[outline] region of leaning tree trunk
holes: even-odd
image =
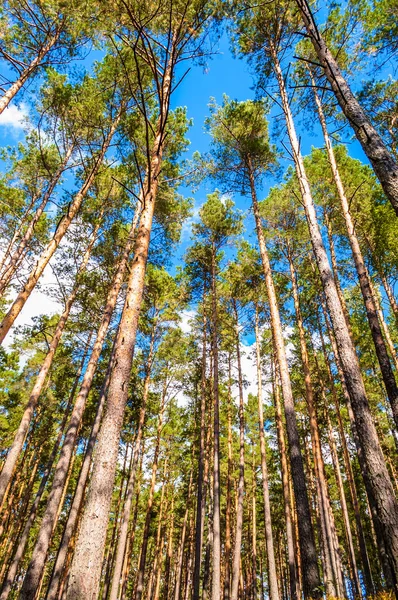
[[[39,257],[25,284],[0,324],[0,343],[2,343],[8,332],[17,318],[48,264],[54,254],[81,206],[85,197],[90,189],[99,170],[117,127],[121,117],[121,108],[117,116],[113,122],[107,135],[103,142],[101,149],[81,188],[69,205],[66,213],[61,219],[58,224],[52,239],[48,244]]]
[[[283,110],[285,115],[288,133],[290,139],[300,191],[304,206],[313,249],[333,326],[337,345],[347,388],[350,396],[360,448],[362,452],[366,473],[374,500],[388,553],[398,580],[398,504],[388,472],[368,402],[359,363],[340,301],[327,254],[323,242],[310,189],[290,108],[283,75],[276,53],[273,53],[274,70],[278,81]]]
[[[40,65],[45,57],[57,42],[62,31],[61,23],[57,28],[56,32],[50,37],[40,50],[35,58],[31,62],[22,72],[17,80],[11,86],[0,99],[0,114],[4,111],[12,100],[30,77],[37,69]]]
[[[377,309],[374,302],[369,275],[367,271],[361,249],[355,231],[355,226],[350,211],[349,203],[338,168],[333,148],[327,129],[326,121],[321,101],[317,93],[311,71],[309,69],[315,100],[322,129],[331,169],[339,197],[346,226],[348,236],[356,269],[370,329],[383,380],[391,406],[395,423],[398,428],[398,388],[383,337],[381,325],[379,321]]]
[[[303,459],[301,453],[299,437],[292,390],[286,353],[285,343],[270,263],[267,251],[260,217],[253,172],[249,160],[249,169],[253,209],[261,257],[266,284],[271,316],[271,325],[276,355],[279,367],[284,405],[292,476],[298,516],[299,540],[302,564],[302,572],[303,590],[305,598],[321,598],[320,580],[315,542],[306,483]]]
[[[274,547],[272,527],[271,508],[268,484],[268,471],[266,457],[266,449],[264,429],[263,401],[262,390],[262,379],[261,362],[260,341],[259,324],[258,307],[256,303],[255,310],[255,327],[256,349],[257,384],[258,394],[258,411],[261,461],[264,508],[265,541],[267,553],[268,571],[269,596],[270,600],[279,600],[279,592]],[[291,594],[292,600],[297,600],[297,592],[295,580],[295,574],[291,582]]]
[[[33,217],[30,222],[17,247],[11,256],[9,261],[3,271],[0,278],[0,297],[2,295],[17,270],[23,256],[24,252],[32,238],[37,224],[47,205],[55,188],[67,165],[74,149],[75,145],[71,143],[66,152],[64,158],[57,170],[54,174],[49,185],[44,194],[41,202],[37,208]]]
[[[130,378],[139,316],[142,300],[147,260],[156,198],[162,161],[163,147],[171,90],[173,51],[163,78],[161,113],[148,167],[148,172],[141,195],[143,208],[136,240],[125,302],[121,318],[114,368],[109,387],[107,409],[99,435],[90,488],[82,520],[71,569],[68,587],[66,594],[66,600],[90,600],[97,595],[100,580],[101,566],[106,539],[107,525],[117,462],[120,434],[129,391],[128,384]]]
[[[239,324],[236,300],[232,300],[235,319],[236,335],[236,346],[238,373],[239,405],[239,473],[236,521],[235,537],[232,568],[232,577],[231,600],[238,600],[239,582],[239,566],[241,559],[241,550],[243,519],[244,485],[245,442],[244,435],[245,431],[244,412],[243,384],[242,375],[240,347]]]
[[[295,0],[300,11],[309,37],[312,43],[320,63],[342,110],[354,131],[380,182],[387,197],[391,203],[396,213],[398,214],[398,165],[380,137],[363,108],[355,97],[341,72],[337,62],[326,43],[316,24],[307,0]]]
[[[101,220],[99,220],[93,232],[91,240],[84,254],[83,259],[76,276],[76,281],[71,293],[66,301],[64,310],[59,320],[57,325],[47,353],[30,395],[29,400],[24,412],[19,426],[14,438],[12,445],[9,450],[0,475],[0,506],[4,499],[8,485],[12,477],[21,451],[28,432],[31,421],[53,361],[58,346],[70,313],[73,304],[79,291],[80,277],[85,270],[91,254],[101,222]]]
[[[62,497],[62,493],[70,462],[89,393],[111,319],[123,280],[134,239],[135,228],[139,213],[137,207],[127,241],[108,295],[105,308],[92,351],[69,423],[60,455],[55,471],[52,487],[37,540],[22,588],[23,600],[33,600],[43,571],[55,521]]]

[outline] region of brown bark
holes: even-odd
[[[203,517],[205,508],[204,479],[205,446],[206,424],[206,399],[207,395],[206,386],[206,364],[207,342],[207,322],[204,303],[203,301],[203,326],[202,349],[201,397],[200,410],[200,429],[199,452],[198,467],[197,490],[196,520],[195,535],[195,556],[193,580],[193,600],[199,600],[201,561],[202,557],[203,535],[204,526]],[[206,294],[206,287],[204,284],[203,296],[204,301]]]
[[[236,330],[235,335],[238,375],[239,403],[239,475],[237,501],[236,520],[235,536],[232,569],[232,577],[231,600],[238,600],[239,576],[239,566],[241,558],[242,533],[243,521],[244,482],[245,441],[244,436],[245,425],[244,418],[244,408],[243,385],[240,348],[239,323],[236,301],[233,299],[233,308],[235,320],[235,326]]]
[[[300,191],[304,206],[313,249],[332,322],[346,385],[350,396],[357,432],[367,476],[372,493],[387,548],[398,577],[398,502],[395,496],[371,413],[358,360],[341,305],[327,254],[324,246],[308,181],[305,170],[298,139],[296,134],[285,87],[283,75],[276,55],[273,55],[274,68],[278,81],[282,103],[293,154]]]
[[[152,466],[151,480],[146,510],[146,515],[144,527],[140,558],[137,576],[136,588],[134,596],[134,600],[141,600],[143,592],[145,571],[149,538],[149,531],[152,515],[152,510],[158,463],[160,448],[160,438],[162,428],[166,389],[164,389],[162,396],[160,412],[159,413],[157,429],[157,434],[154,458]]]
[[[265,540],[267,553],[269,592],[269,596],[270,600],[279,600],[278,578],[277,577],[275,557],[272,527],[271,509],[268,485],[268,474],[264,428],[261,361],[259,324],[258,307],[256,304],[255,309],[255,328],[256,350],[257,385],[258,393],[258,419],[260,443],[262,482],[264,506]],[[295,580],[295,565],[292,565],[291,577],[292,595],[292,600],[297,600],[297,592]],[[289,517],[290,522],[290,509],[288,506]],[[291,525],[289,522],[289,527],[291,530]],[[253,515],[254,520],[256,515]]]
[[[4,498],[8,484],[12,477],[21,451],[26,438],[33,415],[37,405],[50,369],[73,304],[79,291],[80,279],[86,268],[94,245],[101,222],[101,220],[99,220],[93,232],[91,239],[83,257],[82,261],[76,276],[76,280],[73,289],[66,301],[64,310],[58,322],[47,353],[35,382],[34,386],[30,394],[29,400],[14,438],[12,445],[9,450],[0,475],[0,505]]]
[[[53,525],[62,495],[62,491],[75,444],[86,404],[87,399],[95,373],[111,318],[114,310],[123,279],[134,238],[135,228],[138,217],[138,211],[136,211],[126,244],[117,269],[113,279],[102,318],[91,354],[69,423],[60,455],[55,471],[52,487],[30,564],[27,571],[22,589],[24,600],[34,599],[35,591],[43,569],[52,534]]]
[[[184,517],[181,535],[180,545],[178,555],[176,570],[176,578],[174,592],[174,600],[180,600],[181,584],[182,583],[183,567],[184,551],[189,512],[191,497],[192,486],[193,478],[193,472],[191,471],[190,479],[188,487],[187,504]]]
[[[45,268],[56,251],[60,243],[80,208],[87,194],[90,189],[99,170],[121,118],[121,108],[110,128],[108,133],[103,142],[101,149],[92,166],[82,186],[69,205],[67,211],[62,217],[58,224],[53,236],[51,240],[41,254],[23,287],[0,324],[0,342],[1,344],[17,318],[44,271]]]
[[[115,364],[109,387],[107,409],[99,435],[97,451],[95,456],[90,491],[88,496],[72,565],[67,594],[67,600],[76,600],[91,599],[97,592],[99,583],[102,559],[105,543],[108,517],[117,460],[120,435],[128,394],[128,384],[130,377],[143,290],[154,211],[162,160],[164,138],[170,99],[174,50],[172,50],[165,71],[162,84],[162,100],[157,132],[151,152],[147,175],[141,195],[143,209],[141,215],[140,224],[134,248],[134,257],[131,267],[126,298],[121,318]]]
[[[326,43],[316,24],[307,0],[295,0],[300,11],[305,26],[325,75],[331,86],[338,102],[347,119],[354,131],[380,182],[387,197],[391,203],[396,213],[398,214],[398,165],[390,153],[365,112],[352,92],[349,85],[341,72],[337,62]]]
[[[141,451],[141,447],[146,411],[147,402],[149,391],[150,379],[154,353],[154,348],[156,328],[156,319],[152,329],[149,352],[146,364],[146,371],[144,383],[142,403],[140,410],[136,437],[133,449],[131,470],[127,489],[127,493],[124,505],[120,530],[118,538],[117,548],[110,595],[110,600],[117,600],[127,540],[129,523],[132,503],[135,486],[138,461]]]
[[[292,517],[293,505],[290,499],[290,491],[287,455],[282,417],[282,411],[278,383],[273,377],[274,384],[273,391],[273,395],[275,407],[275,418],[277,431],[278,445],[280,454],[281,464],[282,487],[283,491],[286,531],[287,547],[289,570],[289,577],[291,594],[292,600],[296,600],[301,597],[299,586],[296,559],[296,554],[295,541],[295,535],[293,530]]]
[[[59,25],[53,35],[49,37],[36,56],[26,68],[21,73],[19,77],[4,94],[0,99],[0,114],[7,108],[9,104],[30,77],[38,68],[47,54],[57,42],[62,31],[62,27]]]
[[[213,242],[212,249],[212,267],[211,286],[212,292],[211,296],[212,306],[211,340],[213,359],[213,371],[212,375],[213,389],[213,532],[213,537],[212,542],[213,546],[212,563],[212,600],[220,600],[221,596],[221,533],[220,510],[220,433],[219,408],[218,357],[218,318],[217,303],[216,280],[216,250]]]
[[[253,208],[259,245],[266,285],[271,316],[271,325],[276,355],[280,372],[281,384],[284,403],[291,467],[297,511],[298,511],[299,537],[302,565],[303,590],[305,598],[319,598],[321,594],[320,589],[320,581],[314,535],[311,519],[303,461],[301,452],[294,403],[282,327],[273,279],[260,217],[253,172],[249,162],[249,170]]]
[[[0,296],[2,296],[4,291],[14,275],[23,257],[24,252],[32,238],[37,224],[47,205],[54,190],[68,163],[75,146],[72,142],[68,148],[60,165],[54,174],[44,194],[41,202],[37,208],[33,217],[30,222],[17,247],[10,257],[10,259],[0,277]]]
[[[231,368],[231,355],[229,352],[228,361],[228,396],[227,419],[227,426],[228,430],[227,437],[228,456],[227,487],[226,494],[225,537],[224,562],[225,563],[224,584],[224,600],[229,600],[230,595],[231,573],[230,563],[231,553],[231,501],[232,479],[232,435],[231,412],[231,405],[232,401],[231,392],[232,379]]]

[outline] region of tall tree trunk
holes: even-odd
[[[254,446],[253,444],[252,451],[252,509],[251,513],[252,527],[252,596],[253,600],[257,600],[257,532],[256,517],[257,513],[256,502],[256,462],[255,457]]]
[[[101,220],[99,220],[94,230],[78,271],[73,289],[66,301],[64,310],[58,322],[47,353],[40,370],[30,395],[28,403],[25,409],[20,423],[12,444],[7,455],[0,477],[0,505],[4,499],[8,484],[12,477],[30,425],[34,412],[36,408],[60,341],[72,307],[78,293],[80,284],[80,279],[86,268],[101,224]]]
[[[0,296],[2,296],[4,291],[14,275],[18,267],[23,256],[24,252],[32,238],[37,224],[47,205],[55,188],[67,165],[74,149],[75,144],[71,142],[60,165],[54,174],[44,194],[41,202],[37,208],[33,217],[30,222],[17,247],[11,256],[10,259],[0,277]]]
[[[108,294],[105,308],[93,348],[67,430],[59,459],[55,471],[52,487],[37,540],[25,578],[22,590],[24,600],[33,600],[38,583],[45,564],[47,553],[51,539],[52,531],[62,494],[63,487],[68,470],[68,466],[72,456],[84,410],[100,356],[105,338],[116,303],[123,280],[134,238],[136,224],[138,217],[138,210],[136,210],[126,244]],[[124,330],[119,325],[119,332]],[[117,361],[117,353],[114,360]]]
[[[123,509],[120,531],[118,536],[117,549],[112,581],[112,585],[110,595],[110,600],[117,600],[127,540],[129,523],[132,503],[135,486],[138,461],[140,454],[146,411],[147,402],[149,391],[150,379],[154,353],[154,348],[156,329],[156,317],[153,325],[150,342],[149,354],[146,363],[146,371],[144,383],[142,403],[140,410],[136,437],[133,449],[131,470],[127,489],[127,493]]]
[[[183,572],[183,567],[184,551],[186,535],[191,497],[192,486],[193,476],[193,471],[191,471],[190,479],[188,487],[188,494],[186,503],[187,505],[185,512],[182,529],[181,536],[180,545],[176,569],[176,578],[174,592],[174,600],[180,600],[181,585]]]
[[[64,214],[59,222],[52,238],[37,260],[35,265],[23,287],[0,324],[0,342],[1,344],[17,318],[44,271],[45,268],[56,251],[60,243],[81,206],[96,177],[120,120],[122,109],[120,109],[110,128],[108,133],[103,142],[101,149],[92,166],[82,186],[69,205],[66,214]]]
[[[309,505],[303,461],[301,452],[294,403],[281,321],[272,275],[270,263],[266,247],[259,211],[253,171],[249,160],[249,170],[253,208],[259,245],[269,302],[271,317],[271,326],[280,373],[286,420],[292,476],[298,516],[300,552],[301,550],[303,590],[305,598],[320,598],[321,594],[317,555]]]
[[[147,600],[152,600],[154,583],[155,583],[155,594],[156,592],[156,585],[158,577],[158,574],[161,570],[161,556],[164,543],[164,529],[163,514],[165,502],[165,495],[166,485],[162,485],[160,504],[158,519],[158,523],[155,547],[155,557],[147,589]],[[167,461],[165,461],[163,476],[163,482],[166,477],[166,471]]]
[[[274,68],[278,81],[283,108],[295,163],[296,171],[306,215],[311,241],[334,330],[339,353],[355,419],[355,424],[368,477],[388,552],[398,578],[398,504],[388,472],[369,406],[358,360],[341,305],[326,251],[324,246],[308,181],[291,113],[282,72],[276,54],[273,55]]]
[[[325,582],[328,596],[339,597],[343,596],[342,582],[332,542],[333,538],[332,525],[330,521],[330,505],[327,493],[327,486],[324,468],[318,423],[314,403],[314,398],[307,345],[301,312],[297,281],[289,240],[287,240],[287,254],[290,270],[291,279],[297,326],[298,328],[306,394],[306,401],[309,415],[312,446],[314,461],[314,466],[322,525],[324,550],[325,554],[327,553],[332,571],[332,579]]]
[[[238,372],[239,406],[239,473],[235,536],[232,569],[232,577],[231,600],[238,600],[239,576],[239,566],[241,558],[242,533],[243,521],[244,483],[245,440],[244,437],[245,430],[244,413],[244,407],[243,386],[240,349],[239,322],[236,300],[232,300],[236,331],[235,333],[236,349]]]
[[[139,565],[137,576],[136,591],[134,596],[134,600],[141,600],[144,586],[144,579],[147,555],[147,550],[149,538],[149,531],[152,515],[152,510],[154,495],[157,471],[160,446],[160,442],[165,404],[166,387],[165,386],[162,395],[161,406],[158,419],[156,444],[154,458],[152,466],[151,482],[150,485],[146,511],[146,516],[145,520]]]
[[[199,456],[198,465],[197,492],[196,518],[195,537],[195,556],[193,580],[193,600],[199,600],[200,584],[200,578],[202,555],[203,537],[204,525],[203,518],[205,506],[204,483],[205,442],[206,432],[206,399],[207,395],[206,390],[206,364],[207,342],[207,321],[204,302],[206,295],[206,285],[204,285],[203,294],[203,325],[202,348],[201,385],[200,422]]]
[[[227,438],[228,456],[226,502],[225,531],[225,537],[224,560],[225,565],[224,582],[224,600],[229,600],[231,583],[231,570],[230,566],[231,550],[231,501],[232,479],[232,437],[231,408],[232,401],[231,392],[232,378],[231,369],[231,352],[228,355],[228,395],[227,418]]]
[[[255,328],[256,350],[257,385],[258,405],[258,419],[260,443],[262,482],[264,507],[265,540],[267,553],[268,571],[269,595],[270,600],[279,600],[279,594],[273,538],[272,525],[271,509],[268,484],[268,474],[264,428],[263,400],[262,389],[262,376],[258,308],[257,303],[255,306]],[[295,579],[295,565],[293,565],[291,575],[291,589],[292,600],[297,600],[297,589]],[[288,507],[289,513],[291,509]]]
[[[220,510],[220,436],[219,403],[218,338],[218,319],[217,302],[216,279],[216,249],[213,242],[212,249],[212,262],[211,267],[212,271],[211,284],[212,293],[211,297],[212,307],[212,323],[211,323],[213,363],[213,371],[212,375],[213,385],[213,458],[213,543],[212,568],[212,600],[220,600],[221,596],[221,533]]]
[[[298,578],[296,558],[296,543],[292,520],[292,515],[294,508],[290,498],[290,488],[286,446],[282,417],[282,412],[278,382],[276,378],[276,369],[275,367],[273,378],[273,395],[275,407],[275,419],[276,423],[278,444],[281,461],[281,470],[286,530],[287,548],[289,568],[289,577],[292,600],[298,600],[301,596]]]
[[[354,131],[380,182],[387,197],[391,203],[396,213],[398,214],[398,165],[373,126],[369,118],[359,103],[342,74],[337,62],[326,43],[316,24],[307,0],[295,0],[299,9],[308,34],[321,65],[342,110]]]
[[[337,165],[332,144],[328,134],[325,116],[323,112],[322,104],[315,87],[315,82],[309,69],[316,104],[325,142],[327,152],[333,176],[338,193],[353,257],[363,298],[369,325],[380,369],[392,410],[395,422],[398,428],[398,389],[384,340],[372,292],[370,280],[355,230],[355,226],[349,208],[349,204]]]
[[[7,108],[9,104],[30,77],[37,69],[40,65],[45,57],[57,42],[62,31],[62,21],[61,21],[54,34],[49,37],[36,56],[31,62],[21,73],[19,77],[4,94],[0,99],[0,114]]]
[[[97,451],[94,461],[93,474],[72,565],[66,599],[71,600],[91,600],[97,593],[100,577],[101,565],[106,538],[108,517],[117,460],[120,435],[128,394],[128,384],[130,377],[143,290],[154,211],[162,160],[164,138],[170,99],[174,50],[171,50],[163,79],[159,123],[151,153],[147,176],[144,182],[141,197],[142,210],[140,224],[134,249],[134,258],[132,263],[125,302],[121,318],[115,364],[109,387],[107,409],[99,435]]]
[[[387,343],[396,371],[398,371],[398,358],[396,350],[393,342],[391,336],[389,328],[385,320],[382,307],[379,300],[378,292],[375,288],[371,278],[369,278],[369,282],[375,306],[378,314],[379,320],[383,329],[385,339]]]
[[[96,413],[82,464],[71,507],[69,513],[50,580],[47,593],[46,600],[57,600],[58,596],[58,592],[70,542],[75,532],[87,484],[92,457],[104,409],[110,376],[114,361],[114,346],[103,385],[101,391]]]

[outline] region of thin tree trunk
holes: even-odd
[[[177,566],[176,571],[176,579],[174,591],[174,600],[180,600],[181,583],[182,581],[183,569],[184,549],[185,545],[186,533],[188,521],[190,500],[192,487],[193,475],[193,471],[191,471],[190,479],[188,489],[188,494],[186,503],[187,505],[185,512],[181,536],[180,546],[178,554]]]
[[[204,284],[203,295],[203,326],[202,349],[201,397],[200,412],[200,433],[197,490],[196,521],[195,536],[195,556],[193,580],[193,600],[199,600],[200,584],[200,578],[202,554],[204,524],[202,515],[204,515],[205,496],[203,492],[204,480],[204,476],[206,421],[206,363],[207,341],[207,322],[204,302],[206,294],[206,287]]]
[[[260,343],[259,322],[258,307],[256,303],[255,308],[255,328],[256,350],[257,385],[258,405],[258,419],[260,443],[262,482],[264,506],[265,539],[267,554],[268,572],[269,594],[270,600],[279,600],[278,578],[277,577],[275,557],[272,527],[271,509],[268,484],[268,472],[266,454],[266,447],[264,429],[263,398],[262,391],[262,381],[261,358]],[[291,578],[292,596],[292,600],[297,600],[297,589],[295,579],[295,565],[292,565]],[[289,517],[290,522],[290,510],[288,506]],[[291,522],[288,527],[291,529]]]
[[[162,395],[161,406],[158,419],[156,444],[154,458],[152,466],[151,482],[150,485],[146,511],[146,515],[143,533],[143,538],[137,578],[136,590],[134,596],[134,600],[141,600],[143,592],[148,543],[149,539],[149,530],[152,514],[152,509],[157,472],[160,447],[160,439],[162,427],[165,401],[165,395],[166,391],[164,388]]]
[[[282,411],[278,383],[276,377],[276,368],[273,379],[274,384],[273,389],[273,395],[275,407],[275,417],[279,450],[281,459],[281,469],[285,516],[287,545],[289,569],[289,576],[292,600],[297,600],[301,597],[297,571],[295,543],[295,536],[293,530],[292,517],[293,505],[290,499],[290,492],[289,477],[285,439],[282,418]],[[267,553],[267,560],[269,560],[268,551]],[[276,569],[276,562],[274,568]]]
[[[387,197],[391,203],[396,213],[398,214],[398,165],[373,126],[369,118],[359,103],[342,74],[337,62],[326,43],[316,24],[307,0],[295,0],[299,9],[309,37],[312,43],[320,63],[342,110],[355,133],[378,178]]]
[[[212,249],[212,280],[211,284],[212,290],[212,341],[213,363],[213,407],[214,411],[213,418],[213,430],[214,434],[213,445],[213,544],[212,567],[212,600],[220,600],[221,596],[221,533],[220,510],[220,434],[219,408],[218,357],[218,320],[217,303],[216,280],[216,250],[213,242]]]
[[[37,377],[19,426],[5,461],[0,477],[0,505],[4,499],[8,484],[12,477],[21,451],[26,438],[33,415],[37,405],[50,369],[73,304],[79,291],[80,279],[86,268],[101,224],[101,220],[99,220],[94,230],[90,241],[76,276],[76,280],[71,293],[66,301],[64,310],[58,322],[46,356]]]
[[[95,373],[107,331],[116,303],[123,279],[134,238],[135,229],[138,216],[138,210],[136,210],[128,238],[108,295],[105,308],[93,348],[67,430],[65,438],[54,476],[53,482],[46,509],[31,560],[25,578],[22,590],[24,600],[33,600],[39,579],[43,570],[51,538],[52,530],[62,493],[63,487],[72,455],[87,399]]]
[[[45,57],[51,49],[57,42],[62,31],[61,22],[56,31],[47,41],[40,50],[35,58],[31,62],[22,72],[19,77],[4,94],[0,99],[0,114],[6,109],[11,101],[20,90],[29,78],[40,65]]]
[[[274,67],[278,82],[296,169],[297,176],[304,205],[313,249],[332,322],[347,387],[350,397],[359,441],[369,482],[388,551],[398,577],[398,502],[395,496],[371,413],[358,360],[341,305],[326,251],[324,246],[308,181],[287,97],[283,75],[276,54],[273,55]]]
[[[14,275],[19,265],[24,252],[32,238],[37,224],[46,207],[55,188],[67,165],[74,149],[75,145],[73,142],[68,148],[66,153],[60,165],[54,174],[40,204],[37,209],[16,249],[13,253],[10,259],[0,277],[0,297],[3,295],[4,291]]]
[[[271,316],[271,325],[280,374],[284,404],[291,465],[291,469],[298,515],[299,537],[302,565],[302,571],[303,589],[305,598],[320,598],[321,594],[317,555],[309,505],[303,461],[301,452],[294,403],[281,321],[272,275],[271,268],[265,242],[259,211],[254,179],[253,171],[249,163],[249,170],[253,208],[260,251],[267,290]]]
[[[382,308],[379,300],[378,293],[375,288],[371,278],[369,278],[370,286],[374,302],[379,318],[381,324],[383,329],[385,339],[387,343],[396,371],[398,371],[398,358],[396,350],[393,342],[391,336],[389,328],[385,320]]]
[[[20,292],[0,324],[0,342],[1,344],[17,318],[44,271],[45,268],[56,251],[60,243],[81,206],[96,177],[120,120],[121,116],[121,108],[116,118],[115,118],[103,143],[101,149],[82,186],[68,207],[66,214],[63,215],[57,226],[52,239],[40,255],[23,288]]]
[[[231,370],[231,355],[229,352],[228,359],[228,395],[227,418],[227,428],[228,432],[227,436],[228,458],[227,486],[226,495],[225,538],[224,561],[225,565],[224,584],[224,600],[229,600],[230,595],[231,573],[230,565],[231,549],[231,500],[232,478],[232,435],[231,412],[231,403],[232,405],[231,390],[232,379]]]
[[[252,450],[252,511],[251,515],[252,521],[252,596],[253,600],[257,600],[257,534],[256,517],[257,513],[256,502],[256,463],[255,459],[254,444]]]
[[[232,301],[235,320],[235,326],[236,348],[238,372],[239,406],[239,473],[235,535],[232,570],[232,577],[231,600],[238,600],[239,576],[239,566],[241,555],[243,516],[244,488],[244,474],[245,444],[244,433],[245,429],[244,414],[243,382],[242,375],[240,347],[239,324],[238,313],[235,299]]]

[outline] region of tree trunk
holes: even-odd
[[[42,200],[29,224],[16,249],[13,253],[0,278],[0,297],[2,296],[5,290],[15,273],[23,256],[24,252],[32,238],[37,224],[46,207],[55,188],[67,165],[74,149],[75,145],[73,142],[68,148],[63,160],[54,175],[44,195]]]
[[[138,461],[140,455],[142,438],[143,434],[147,402],[149,391],[150,379],[154,353],[154,348],[156,329],[156,319],[152,329],[149,352],[146,364],[146,372],[144,384],[142,403],[140,410],[136,437],[133,449],[131,470],[128,483],[126,499],[124,504],[121,525],[118,537],[117,550],[111,587],[110,600],[117,600],[125,553],[132,502],[135,486]]]
[[[176,572],[176,579],[174,593],[174,600],[180,600],[181,582],[182,582],[183,568],[184,551],[185,543],[189,512],[189,508],[191,496],[193,476],[193,471],[191,471],[190,479],[188,489],[188,494],[186,503],[187,505],[185,512],[182,530],[181,535],[180,547],[178,557]]]
[[[193,600],[199,600],[200,584],[200,577],[202,553],[204,524],[202,515],[204,515],[205,503],[205,496],[203,492],[204,482],[205,443],[206,429],[206,363],[207,341],[207,322],[204,302],[206,295],[206,285],[204,285],[203,294],[203,326],[202,349],[201,397],[200,412],[200,440],[198,468],[197,491],[196,519],[195,538],[195,556],[193,580]]]
[[[4,111],[29,78],[39,66],[52,47],[56,44],[62,31],[62,27],[58,26],[56,31],[46,42],[36,56],[31,62],[22,72],[19,77],[4,94],[0,99],[0,114]]]
[[[265,539],[267,553],[268,571],[269,595],[270,600],[279,600],[278,578],[277,577],[275,557],[272,527],[271,507],[270,502],[268,484],[268,471],[266,459],[266,447],[264,429],[262,382],[261,357],[258,308],[256,303],[255,308],[255,327],[256,349],[257,384],[258,394],[258,417],[260,444],[262,480],[264,507]],[[292,600],[297,600],[297,592],[295,578],[295,566],[293,563],[291,573],[291,589]],[[290,509],[288,505],[289,519],[290,523]],[[291,522],[288,527],[291,529]]]
[[[241,558],[242,533],[243,521],[244,485],[245,438],[244,437],[245,428],[244,415],[244,409],[243,386],[240,347],[239,324],[238,313],[235,299],[233,302],[233,307],[235,322],[236,334],[235,332],[238,373],[239,405],[239,474],[236,521],[235,537],[232,570],[232,577],[231,600],[238,600],[239,576],[239,566]]]
[[[67,211],[60,220],[54,233],[53,237],[41,254],[23,287],[0,324],[0,342],[1,344],[17,318],[42,274],[45,268],[56,251],[60,243],[81,206],[85,197],[90,189],[99,170],[117,127],[121,117],[121,108],[117,116],[114,120],[90,171],[86,178],[84,183],[68,207]]]
[[[341,305],[326,251],[324,246],[308,181],[305,170],[285,88],[283,75],[276,55],[273,56],[274,68],[277,77],[297,174],[313,249],[333,326],[337,345],[347,387],[350,397],[359,441],[368,477],[387,548],[398,577],[398,505],[382,452],[367,398],[359,364]]]
[[[149,530],[152,514],[152,509],[154,494],[160,447],[160,440],[162,428],[166,389],[164,388],[162,395],[161,406],[158,419],[157,434],[154,458],[152,468],[151,481],[150,485],[146,511],[146,516],[143,533],[143,539],[141,548],[141,552],[137,577],[136,589],[134,597],[134,600],[141,600],[143,592],[145,571],[147,554],[147,549],[149,538]]]
[[[214,411],[213,418],[213,432],[214,436],[213,443],[213,544],[212,567],[212,600],[220,600],[221,596],[221,533],[220,510],[220,439],[219,403],[218,339],[218,320],[217,303],[216,280],[216,250],[213,242],[212,249],[212,272],[211,283],[212,293],[211,297],[212,307],[212,325],[211,329],[212,335],[213,371],[213,407]]]
[[[103,385],[101,391],[95,418],[92,426],[88,443],[81,468],[72,503],[61,541],[48,588],[46,600],[57,600],[58,596],[58,592],[70,542],[75,531],[87,484],[92,457],[104,409],[110,376],[114,361],[114,346]]]
[[[342,110],[355,133],[378,178],[387,197],[391,203],[396,213],[398,214],[398,166],[371,122],[369,118],[353,94],[336,61],[329,49],[315,22],[307,0],[295,0],[299,9],[307,31],[325,75],[331,86],[338,102]]]
[[[108,294],[105,308],[93,348],[67,430],[65,438],[54,476],[53,482],[46,509],[33,553],[31,561],[26,574],[22,590],[24,600],[33,600],[42,571],[44,567],[53,527],[61,497],[65,480],[85,407],[105,338],[123,280],[134,238],[136,223],[138,216],[138,211],[136,210],[124,251],[113,279],[111,288]],[[120,325],[119,330],[123,331]],[[117,361],[117,354],[114,360]]]
[[[249,169],[253,209],[259,245],[269,302],[271,317],[271,326],[280,373],[286,420],[292,476],[298,516],[300,552],[301,550],[303,590],[305,598],[320,598],[321,594],[317,556],[307,491],[303,460],[301,452],[294,403],[282,327],[272,275],[271,268],[265,243],[259,211],[253,172],[249,165]]]
[[[105,543],[109,510],[117,461],[119,441],[128,394],[128,384],[130,377],[143,290],[154,211],[162,160],[163,146],[170,99],[174,54],[172,50],[164,75],[162,87],[162,101],[157,132],[151,152],[147,175],[141,195],[143,209],[141,215],[140,224],[134,249],[134,258],[132,263],[125,302],[121,318],[115,364],[109,387],[107,409],[99,435],[91,483],[72,565],[66,599],[71,600],[91,600],[97,593],[100,577],[101,565]]]
[[[14,438],[12,445],[9,450],[0,477],[0,505],[4,499],[8,484],[12,477],[21,451],[27,435],[31,421],[53,361],[58,346],[70,313],[73,304],[79,291],[80,279],[86,268],[94,245],[101,222],[101,220],[99,220],[93,232],[91,239],[83,257],[81,264],[77,273],[75,283],[71,293],[66,301],[64,310],[58,322],[46,356],[40,370],[30,395],[29,400],[24,412],[19,426]]]
[[[229,600],[230,595],[231,573],[230,565],[231,551],[231,501],[232,479],[232,435],[231,412],[231,402],[232,404],[231,391],[232,378],[231,371],[231,355],[229,352],[228,357],[228,390],[227,423],[228,432],[227,437],[228,456],[226,501],[225,532],[225,540],[224,561],[225,565],[224,582],[224,600]]]

